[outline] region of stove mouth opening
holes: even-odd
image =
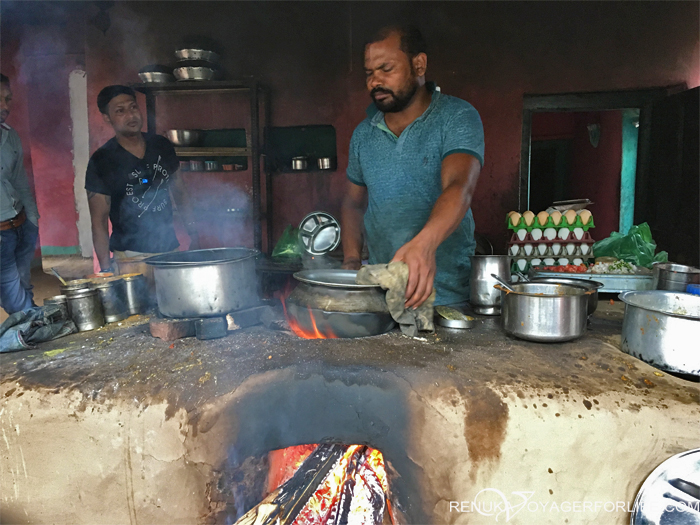
[[[270,452],[267,457],[268,469],[266,495],[261,501],[236,521],[236,525],[397,525],[404,522],[392,503],[387,467],[381,452],[366,445],[349,445],[333,443],[295,446]]]

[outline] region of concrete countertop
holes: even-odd
[[[527,343],[504,335],[496,318],[481,317],[475,329],[463,331],[440,328],[418,339],[406,338],[398,330],[376,337],[360,339],[304,340],[290,333],[253,327],[210,342],[189,338],[170,343],[151,337],[146,316],[137,316],[95,331],[75,334],[26,351],[0,355],[0,425],[7,439],[0,465],[5,473],[1,488],[11,509],[19,509],[36,522],[74,523],[105,522],[228,522],[240,512],[243,499],[225,492],[247,458],[264,456],[268,451],[292,445],[325,441],[365,443],[380,449],[397,473],[392,483],[396,506],[410,523],[493,523],[494,517],[456,509],[455,502],[473,501],[482,489],[495,486],[505,494],[530,489],[553,501],[610,498],[630,502],[652,469],[668,456],[700,445],[700,432],[691,424],[700,418],[698,384],[666,374],[620,351],[619,342],[623,313],[622,304],[602,299],[584,337],[572,342],[556,344]],[[593,522],[628,523],[629,512],[612,515],[598,509],[585,517]],[[524,522],[562,523],[573,515],[529,515]],[[48,463],[56,473],[54,481],[45,475],[39,488],[31,484],[31,469],[47,470]],[[103,488],[93,494],[83,487],[94,484]],[[106,491],[104,479],[117,479]]]

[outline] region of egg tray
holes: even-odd
[[[554,264],[545,266],[555,266],[560,265],[559,260],[563,258],[568,260],[568,264],[573,264],[573,260],[576,258],[581,258],[585,264],[587,261],[587,259],[583,257],[578,257],[570,256],[568,257],[535,257],[537,258],[529,257],[519,257],[513,258],[511,266],[511,272],[519,271],[524,272],[528,271],[532,267],[540,267],[545,265],[544,260],[546,258],[551,258],[554,260]],[[518,260],[526,260],[525,269],[520,269],[518,265]],[[535,259],[540,259],[541,263],[538,265],[534,265],[530,262]],[[571,275],[574,276],[577,274],[572,272]]]
[[[569,254],[564,245],[561,246],[561,250],[559,254],[555,254],[551,245],[548,245],[544,254],[540,254],[539,250],[537,249],[538,245],[533,245],[533,252],[528,256],[522,247],[521,247],[518,253],[514,255],[511,250],[511,247],[508,248],[508,255],[513,258],[537,258],[552,257],[556,258],[563,257],[579,257],[585,259],[593,258],[592,247],[587,254],[583,254],[581,250],[580,245],[576,245],[573,254]],[[570,245],[574,243],[566,243]]]
[[[584,231],[584,235],[581,239],[577,239],[572,235],[567,239],[562,239],[558,238],[550,240],[543,237],[537,241],[532,237],[531,232],[528,232],[523,240],[518,239],[517,232],[513,233],[509,242],[508,246],[515,244],[521,245],[528,244],[552,244],[556,243],[565,244],[569,243],[580,244],[592,244],[596,242],[591,236],[588,231]]]
[[[517,225],[513,226],[509,217],[506,218],[507,224],[507,228],[516,231],[516,232],[522,229],[526,229],[529,233],[534,229],[539,229],[554,228],[558,230],[564,228],[571,230],[575,228],[580,227],[587,231],[591,228],[595,228],[593,217],[592,215],[588,222],[584,225],[579,215],[577,215],[574,224],[569,224],[563,216],[559,224],[555,225],[551,216],[550,216],[544,226],[540,225],[536,215],[531,225],[527,225],[524,218],[521,217]]]

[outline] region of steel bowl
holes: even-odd
[[[664,290],[681,292],[685,292],[688,284],[700,284],[700,269],[679,264],[669,263],[660,263],[653,266],[653,288],[657,290]]]
[[[201,81],[214,80],[220,77],[219,71],[209,67],[199,66],[182,66],[174,69],[173,74],[178,81]]]
[[[162,83],[175,82],[175,78],[172,74],[161,72],[141,72],[137,74],[143,83]]]
[[[221,57],[216,53],[209,50],[189,48],[175,50],[175,54],[178,61],[189,60],[203,60],[212,63],[218,63]]]
[[[700,338],[700,296],[676,292],[656,290],[657,291],[631,291],[622,293],[618,296],[625,304],[625,311],[622,328],[621,345],[623,351],[663,370],[700,376],[700,353],[695,345]]]
[[[580,287],[592,292],[588,296],[588,307],[587,311],[589,316],[593,314],[596,311],[598,303],[598,290],[604,286],[601,282],[585,279],[551,277],[550,277],[539,277],[531,280],[531,282],[536,282],[562,284]]]
[[[585,332],[587,326],[588,292],[581,287],[552,283],[531,283],[515,283],[511,285],[514,292],[507,291],[499,285],[501,297],[502,325],[505,332],[521,339],[539,342],[563,342],[581,337]]]
[[[166,135],[170,142],[178,146],[196,146],[200,140],[203,133],[199,130],[183,130],[171,129],[166,132]]]

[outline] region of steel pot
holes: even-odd
[[[300,282],[286,301],[287,314],[306,332],[313,333],[317,329],[322,335],[346,338],[369,336],[385,333],[394,327],[395,323],[389,312],[385,299],[385,291],[377,285],[363,285],[355,283],[356,270],[305,270],[294,274],[295,279]]]
[[[588,293],[582,287],[550,283],[532,283],[512,283],[513,292],[507,292],[503,289],[498,291],[501,295],[502,323],[505,332],[521,339],[540,342],[560,342],[572,340],[582,336],[585,332],[587,324]]]
[[[255,258],[259,252],[245,248],[220,248],[216,249],[168,253],[149,258],[145,262],[153,267],[156,287],[157,304],[162,315],[175,318],[220,316],[238,310],[258,305],[259,300],[258,285],[255,267]]]
[[[475,255],[471,257],[472,265],[470,279],[470,303],[476,313],[487,315],[499,315],[501,312],[501,292],[493,287],[498,283],[490,274],[494,274],[509,282],[510,280],[510,270],[509,257],[505,255]]]
[[[561,284],[580,287],[592,292],[588,296],[588,302],[587,313],[589,317],[591,315],[596,311],[598,302],[598,290],[604,286],[602,283],[596,281],[585,279],[549,277],[540,277],[531,279],[531,282],[536,282]]]
[[[67,296],[68,313],[75,324],[79,331],[89,331],[104,326],[105,322],[103,307],[97,291],[92,289],[76,290],[73,294]]]
[[[298,171],[301,170],[306,170],[308,166],[308,161],[307,157],[301,156],[297,156],[299,157],[293,157],[292,160],[292,170]]]
[[[665,290],[681,292],[685,292],[688,284],[700,284],[700,269],[683,265],[671,263],[660,263],[653,266],[653,288],[657,290]]]
[[[623,351],[663,370],[700,376],[700,354],[697,350],[697,342],[700,338],[700,296],[666,291],[631,291],[622,293],[618,296],[625,304],[625,311],[622,329],[621,346]]]
[[[126,286],[123,278],[113,278],[96,279],[94,286],[101,300],[105,319],[107,323],[117,322],[125,319],[129,316]]]
[[[67,296],[81,290],[88,290],[92,288],[93,284],[90,279],[78,279],[76,280],[67,281],[66,285],[59,286],[59,288],[61,295],[65,295]]]

